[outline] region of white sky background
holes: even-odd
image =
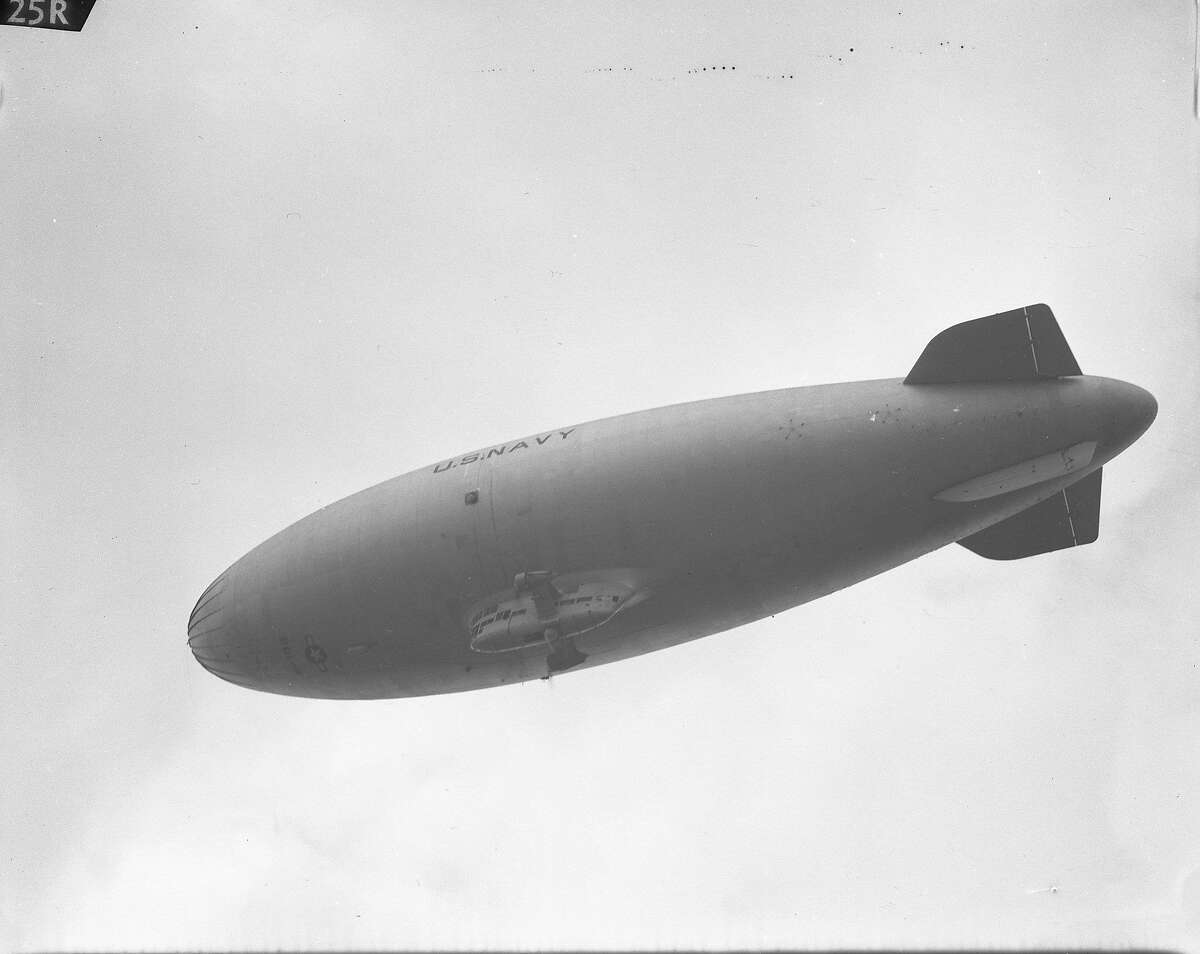
[[[0,28],[0,249],[0,659],[0,949],[108,948],[1196,943],[1200,935],[1200,652],[1197,643],[1197,122],[1192,118],[1192,3],[793,4],[177,3],[100,1],[81,36]],[[955,547],[771,620],[664,652],[534,685],[418,700],[336,704],[249,693],[205,674],[185,648],[186,616],[203,586],[251,546],[317,507],[393,475],[492,441],[643,407],[752,390],[905,374],[931,335],[954,322],[1039,301],[1051,303],[1085,371],[1133,380],[1159,397],[1158,423],[1105,473],[1101,540],[1080,550],[998,565]]]

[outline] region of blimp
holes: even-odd
[[[338,699],[409,697],[495,687],[576,672],[740,627],[831,593],[952,543],[990,560],[1015,560],[1091,543],[1098,538],[1102,467],[1145,432],[1158,411],[1153,395],[1129,382],[1083,374],[1049,306],[1038,304],[954,325],[933,337],[905,377],[800,387],[697,401],[549,429],[459,453],[332,503],[271,537],[232,564],[203,591],[189,617],[186,640],[199,665],[234,685],[284,695]]]

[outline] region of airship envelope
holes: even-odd
[[[1049,307],[1034,305],[953,326],[932,338],[907,377],[786,389],[682,404],[543,431],[456,454],[327,506],[270,538],[231,565],[201,594],[188,623],[188,644],[200,665],[235,685],[287,695],[355,699],[424,695],[498,686],[589,668],[729,629],[798,606],[954,542],[988,559],[1021,559],[1089,543],[1098,538],[1102,467],[1143,433],[1157,414],[1153,396],[1130,383],[1083,374]]]

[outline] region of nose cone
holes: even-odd
[[[1110,456],[1115,456],[1139,438],[1149,427],[1156,417],[1158,407],[1156,399],[1145,389],[1123,381],[1112,379],[1104,379],[1105,406],[1109,416],[1106,429],[1105,440]]]
[[[250,666],[252,662],[235,630],[230,609],[231,588],[229,570],[215,580],[201,595],[189,618],[187,642],[195,658],[205,669],[225,680],[250,688],[257,688]]]

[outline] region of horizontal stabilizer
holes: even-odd
[[[914,385],[1026,380],[1081,375],[1081,371],[1048,305],[1038,304],[958,324],[941,332],[930,341],[903,383]]]
[[[1044,501],[1001,522],[958,541],[961,545],[985,558],[999,560],[1012,560],[1093,542],[1098,538],[1102,474],[1101,468]]]
[[[1091,441],[1078,443],[1063,450],[1053,452],[976,477],[935,494],[933,499],[949,502],[972,502],[1008,493],[1069,474],[1074,471],[1084,469],[1091,462],[1097,443]]]

